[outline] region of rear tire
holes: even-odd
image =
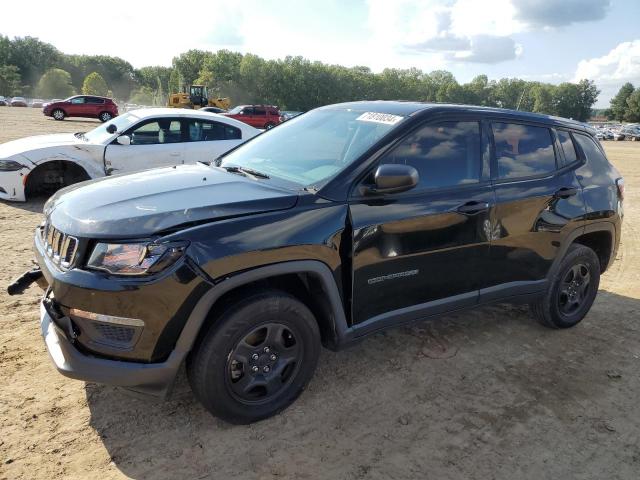
[[[248,296],[231,305],[213,322],[187,361],[187,374],[195,396],[209,412],[225,421],[236,424],[246,424],[270,417],[288,407],[301,393],[312,377],[316,367],[320,351],[320,335],[317,323],[311,311],[300,301],[285,292],[273,290]]]
[[[99,120],[104,123],[112,119],[114,117],[108,112],[103,112],[99,114]]]
[[[553,328],[568,328],[576,325],[584,318],[589,311],[596,297],[600,279],[600,263],[597,255],[591,248],[578,244],[572,244],[562,261],[543,298],[532,304],[531,308],[534,315],[543,325]]]
[[[52,117],[56,120],[60,121],[64,120],[64,119],[66,115],[64,111],[60,109],[55,109],[52,113]]]

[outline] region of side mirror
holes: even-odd
[[[120,135],[122,136],[117,137],[116,142],[121,145],[126,146],[130,145],[131,144],[131,140],[129,136],[125,135]]]
[[[365,187],[368,194],[398,193],[405,191],[415,187],[419,181],[419,175],[417,170],[413,167],[403,164],[381,164],[376,170],[374,174],[374,184]]]
[[[116,125],[114,124],[110,124],[106,127],[106,131],[110,134],[112,134],[116,133],[117,129]]]

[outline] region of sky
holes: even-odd
[[[272,59],[300,55],[312,60],[348,66],[363,65],[377,72],[387,67],[400,68],[415,67],[427,72],[438,69],[450,70],[462,84],[482,73],[491,79],[513,77],[556,83],[591,78],[601,91],[596,107],[606,107],[621,85],[629,81],[640,87],[640,0],[315,0],[207,0],[187,3],[143,0],[126,2],[59,0],[31,0],[27,9],[15,0],[3,6],[0,33],[9,36],[35,36],[70,54],[102,54],[122,57],[137,67],[152,65],[170,65],[173,57],[191,48],[215,51],[222,48]]]

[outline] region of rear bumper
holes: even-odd
[[[164,398],[169,395],[178,371],[184,359],[184,355],[174,350],[165,362],[148,364],[113,360],[95,357],[84,353],[77,349],[67,335],[54,319],[43,303],[40,304],[40,320],[41,332],[51,359],[59,372],[65,376],[74,379],[111,385],[125,387],[138,392]],[[59,323],[66,318],[57,318]]]

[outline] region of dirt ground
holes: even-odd
[[[34,286],[18,297],[7,297],[4,287],[31,264],[31,233],[40,220],[41,200],[23,204],[0,203],[0,233],[5,250],[0,257],[0,479],[84,479],[88,478],[185,479],[273,478],[382,479],[640,479],[640,237],[640,142],[609,142],[604,145],[611,160],[625,176],[627,191],[624,231],[617,261],[602,279],[601,290],[589,315],[577,328],[554,332],[535,323],[525,306],[498,305],[376,335],[341,353],[324,352],[309,388],[292,407],[276,417],[250,426],[231,426],[212,417],[195,402],[183,375],[172,400],[163,403],[134,398],[115,388],[70,380],[56,373],[39,333],[38,314],[39,289]],[[33,110],[0,107],[0,142],[38,133],[87,130],[98,122],[73,121],[56,122]]]

